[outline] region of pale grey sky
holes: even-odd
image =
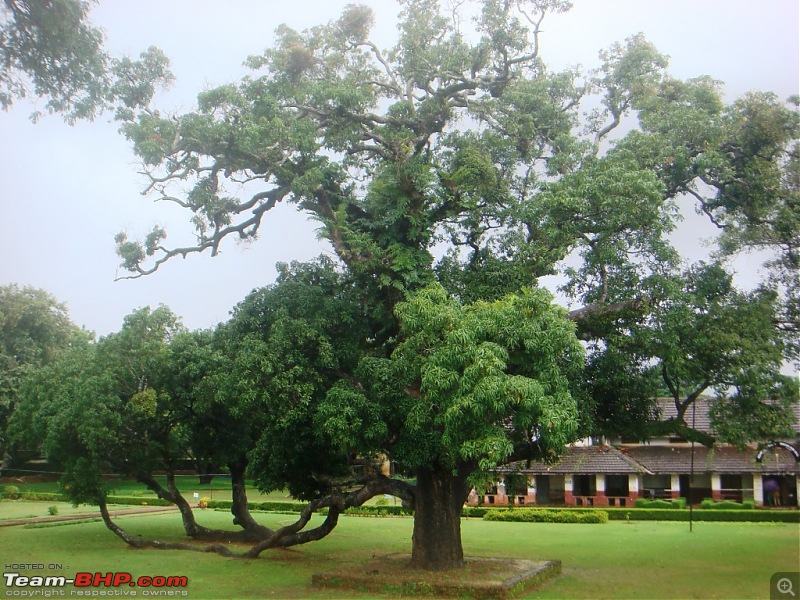
[[[21,103],[0,117],[0,285],[15,283],[44,288],[67,304],[73,321],[103,335],[119,329],[124,316],[137,307],[162,303],[171,307],[190,328],[210,327],[227,318],[229,310],[253,288],[273,282],[276,261],[305,260],[327,250],[315,237],[315,226],[288,206],[270,212],[260,240],[247,246],[225,243],[221,256],[197,255],[165,265],[155,274],[139,280],[114,282],[118,264],[112,236],[124,228],[134,235],[146,233],[154,224],[166,225],[173,239],[180,239],[179,230],[188,231],[187,215],[165,205],[156,205],[139,194],[145,184],[129,146],[108,117],[70,127],[55,117],[46,117],[36,126],[28,121],[32,106]],[[598,51],[641,31],[663,52],[671,56],[671,73],[682,78],[706,75],[725,81],[729,100],[751,90],[773,91],[783,98],[800,91],[800,4],[795,0],[577,0],[570,14],[550,16],[543,28],[542,57],[553,69],[575,64],[596,66]],[[335,18],[351,0],[304,1],[244,0],[102,0],[92,13],[94,21],[105,29],[111,53],[135,55],[152,44],[162,48],[171,59],[177,83],[157,100],[163,110],[190,109],[199,90],[237,80],[248,71],[240,65],[247,55],[259,53],[271,44],[275,27],[284,21],[298,30]],[[367,0],[378,16],[374,37],[385,46],[392,40],[398,7],[392,0]],[[682,250],[688,255],[702,251],[698,240],[709,232],[697,217],[689,217],[681,230]],[[738,266],[744,278],[755,278],[759,261],[745,258]]]

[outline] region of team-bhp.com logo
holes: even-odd
[[[23,575],[17,572],[5,572],[3,576],[6,587],[5,596],[23,598],[65,596],[146,596],[165,597],[188,596],[188,592],[184,588],[188,587],[188,578],[184,576],[142,576],[135,578],[129,572],[116,572],[100,573],[80,572],[69,578],[62,576],[37,576]],[[78,589],[64,590],[68,585]]]

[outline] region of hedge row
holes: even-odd
[[[766,510],[716,509],[696,509],[691,512],[692,520],[697,521],[759,522],[777,522],[800,523],[800,511],[795,510],[783,511]],[[611,520],[619,520],[642,521],[648,520],[659,521],[690,521],[690,511],[686,509],[654,509],[638,508],[634,509],[616,508],[602,509],[607,512]]]
[[[598,512],[606,513],[610,520],[653,521],[689,521],[690,510],[675,508],[607,508],[565,507],[529,508],[508,508],[464,507],[461,516],[469,518],[482,518],[490,512],[507,513],[542,512],[546,511],[566,513],[576,515]],[[692,511],[692,518],[696,521],[767,522],[777,522],[800,523],[800,510],[747,510],[748,500],[741,504],[726,501],[708,505]],[[414,514],[412,510],[398,505],[382,506],[369,505],[347,509],[346,514],[357,516],[406,516]],[[250,510],[291,513],[300,513],[307,504],[300,502],[250,502],[249,506]],[[170,502],[156,498],[108,496],[108,504],[128,505],[171,506]],[[24,492],[20,496],[26,500],[51,501],[67,501],[61,494]],[[231,500],[208,500],[208,508],[229,510],[232,504]],[[515,517],[504,517],[503,520],[516,520]],[[739,505],[731,509],[730,504]]]
[[[308,504],[301,502],[286,502],[266,501],[264,502],[248,502],[248,510],[255,511],[279,512],[300,513]],[[231,500],[207,500],[207,508],[230,510],[233,504]]]
[[[635,501],[635,508],[648,508],[671,509],[679,509],[686,508],[687,502],[686,498],[681,497],[669,501],[661,499],[648,499],[640,498]]]
[[[713,499],[708,498],[701,501],[701,509],[742,510],[751,510],[755,509],[755,500],[745,500],[741,503],[734,501],[727,500],[715,502]]]
[[[173,503],[163,499],[150,497],[149,498],[126,496],[108,496],[106,500],[107,504],[124,505],[151,506],[173,506]]]
[[[575,511],[552,509],[521,509],[513,510],[491,509],[482,518],[487,521],[522,522],[551,523],[590,523],[595,524],[608,522],[609,516],[605,511],[599,510]]]

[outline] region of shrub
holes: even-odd
[[[121,496],[108,496],[106,500],[108,504],[127,505],[141,505],[145,506],[149,505],[156,506],[172,506],[173,504],[169,501],[158,498],[149,498],[144,502],[141,497]]]
[[[707,498],[701,502],[701,508],[704,509],[739,510],[751,510],[755,508],[755,502],[751,500],[740,503],[738,502],[727,500],[716,502],[713,499]]]
[[[542,509],[523,509],[513,510],[491,509],[484,515],[483,520],[490,521],[521,522],[556,523],[607,523],[609,519],[607,512],[600,510],[589,510],[585,511]]]
[[[745,510],[716,509],[718,510],[693,510],[692,517],[694,521],[759,522],[779,522],[800,523],[800,511]],[[642,508],[633,510],[610,508],[605,510],[611,520],[626,520],[626,515],[630,515],[630,521],[680,521],[687,522],[690,518],[690,511],[677,509],[670,510],[660,509],[648,509]]]
[[[657,509],[677,509],[686,507],[686,498],[678,498],[670,501],[661,499],[648,499],[640,498],[635,501],[634,507],[638,508]]]
[[[3,489],[3,497],[8,499],[15,500],[19,498],[19,493],[20,491],[18,487],[13,485],[6,485]]]
[[[48,514],[52,516],[55,516],[59,514],[59,510],[57,506],[53,505],[52,505],[48,507]]]
[[[380,517],[389,516],[407,516],[413,514],[413,510],[402,506],[378,506],[376,505],[370,506],[363,505],[359,507],[352,507],[346,510],[345,514],[349,515],[366,516],[376,516]]]
[[[477,506],[475,507],[464,507],[462,511],[462,517],[483,518],[486,513],[490,510],[497,510],[495,509],[491,509],[481,506]]]

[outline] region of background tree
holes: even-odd
[[[167,84],[171,79],[166,58],[159,50],[151,48],[142,54],[140,61],[113,58],[104,50],[105,35],[90,22],[89,13],[94,0],[3,0],[0,4],[0,106],[7,110],[18,100],[31,96],[46,99],[45,108],[49,113],[61,113],[70,124],[79,119],[91,119],[110,106],[128,109],[147,105],[157,86]],[[42,115],[37,110],[32,116],[35,121]]]
[[[70,321],[65,304],[60,303],[50,294],[44,290],[28,287],[20,287],[14,284],[0,287],[0,451],[3,469],[10,467],[13,453],[6,432],[9,419],[17,403],[19,386],[30,370],[54,362],[68,346],[72,335],[78,328]]]
[[[786,340],[776,322],[780,307],[776,294],[762,289],[747,294],[734,288],[731,276],[719,264],[699,264],[685,272],[661,279],[659,292],[647,314],[625,319],[617,318],[601,342],[593,345],[587,380],[590,394],[597,404],[596,433],[643,439],[655,436],[674,435],[712,445],[716,440],[742,445],[749,442],[791,435],[794,418],[791,405],[798,398],[795,379],[781,374],[786,352]],[[691,409],[696,399],[713,394],[716,398],[712,405],[711,423],[718,437],[691,428]],[[656,400],[660,397],[670,398],[675,405],[676,417],[665,420],[657,413]]]
[[[175,481],[175,473],[188,453],[188,432],[184,424],[187,419],[184,406],[174,403],[165,382],[165,367],[170,361],[169,340],[183,329],[178,319],[170,310],[163,306],[153,310],[146,308],[137,310],[127,316],[120,331],[93,343],[87,338],[76,344],[57,362],[34,371],[26,379],[19,395],[24,398],[14,416],[11,428],[17,438],[31,443],[37,440],[45,456],[64,470],[61,487],[72,502],[99,505],[103,511],[110,486],[104,475],[117,474],[143,483],[160,497],[178,505],[187,534],[194,537],[208,532],[197,523],[189,505],[180,493]],[[156,472],[167,474],[165,487],[155,477]]]

